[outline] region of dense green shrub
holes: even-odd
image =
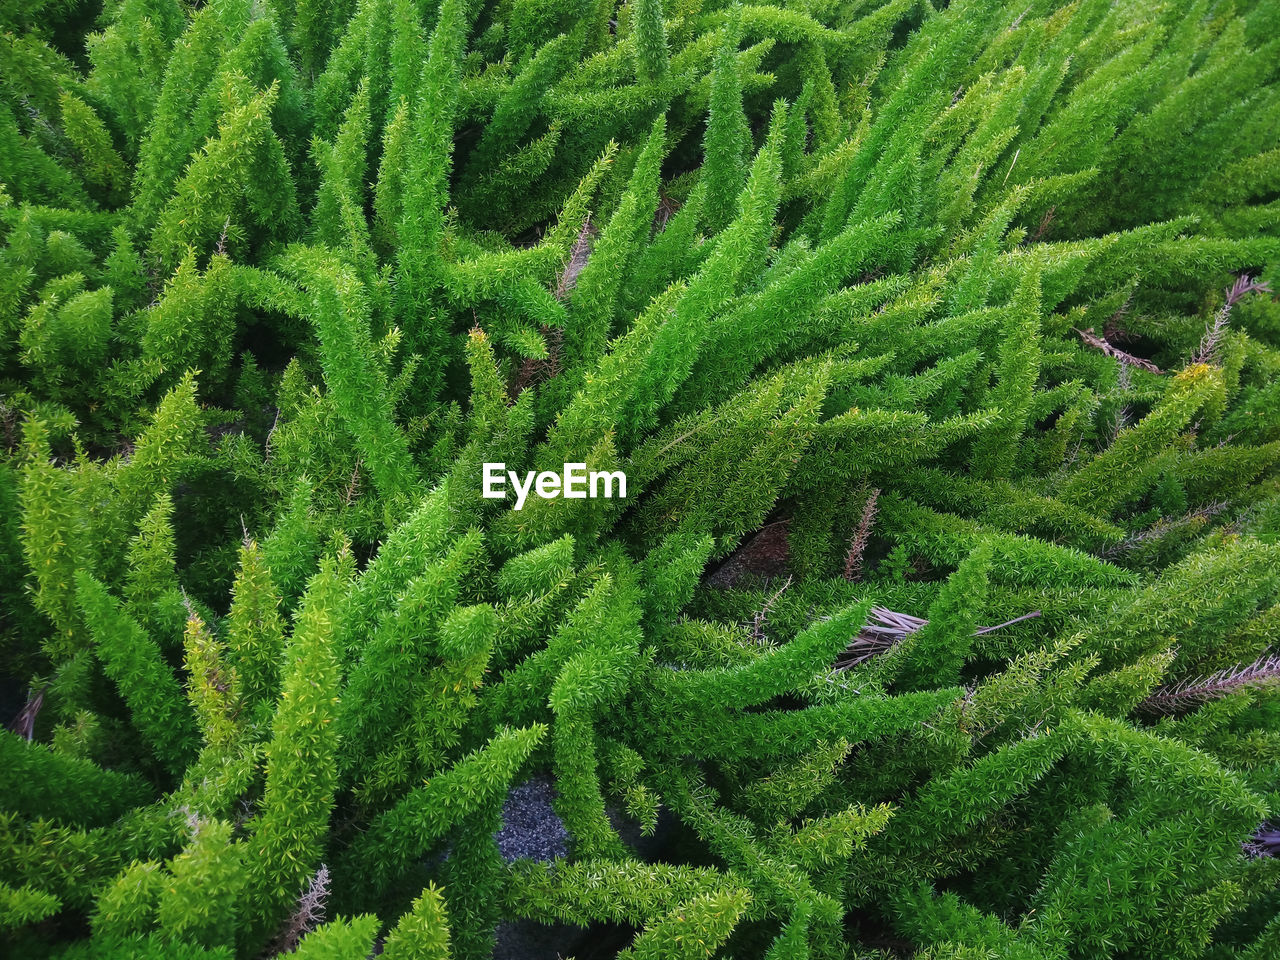
[[[439,0],[0,0],[0,669],[11,727],[0,733],[0,939],[13,957],[438,957],[520,956],[513,932],[544,924],[562,952],[642,958],[1272,958],[1280,955],[1280,529],[1280,5],[1270,0],[1018,0]],[[567,462],[627,474],[626,497],[503,501],[484,497],[484,464],[556,472]],[[532,827],[511,821],[513,786],[554,783],[552,808]],[[564,833],[562,857],[512,854],[516,829]]]

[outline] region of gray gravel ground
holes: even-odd
[[[551,805],[556,791],[549,774],[537,774],[529,780],[510,789],[503,810],[503,825],[495,837],[500,851],[507,863],[523,857],[548,862],[567,855],[569,834]],[[580,927],[566,924],[546,925],[527,920],[512,920],[498,925],[494,960],[552,960],[572,954],[582,942],[587,931]]]
[[[510,789],[503,810],[503,824],[495,837],[500,851],[507,863],[523,857],[547,863],[568,854],[569,834],[552,806],[556,793],[553,777],[543,772]],[[546,924],[525,920],[512,920],[498,925],[494,960],[557,960],[564,957],[594,955],[604,942],[609,945],[601,955],[612,955],[631,940],[632,930],[613,924],[594,925],[588,928],[567,924]],[[663,843],[663,825],[671,822],[664,817],[655,837],[641,837],[639,825],[609,808],[609,819],[625,841],[641,859],[656,856]]]
[[[556,790],[549,774],[538,774],[527,781],[510,789],[503,810],[503,825],[495,837],[504,859],[509,863],[522,857],[547,862],[567,855],[569,836],[562,822],[551,806]]]

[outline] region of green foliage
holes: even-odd
[[[168,936],[209,946],[232,945],[235,939],[237,921],[245,891],[247,878],[243,861],[244,851],[232,842],[230,824],[224,821],[195,822],[193,838],[186,848],[168,863],[171,879],[160,892],[155,919]]]
[[[279,667],[284,646],[283,627],[279,611],[279,599],[261,549],[255,541],[247,540],[241,548],[240,561],[232,591],[232,601],[226,621],[226,650],[238,679],[241,699],[255,720],[269,715],[280,680]]]
[[[542,923],[561,952],[660,958],[1269,958],[1277,954],[1280,566],[1279,19],[1274,2],[805,0],[428,0],[37,0],[0,3],[0,568],[0,954],[28,957],[483,958]],[[627,475],[625,498],[486,499],[483,467],[499,462],[519,478],[573,464]]]
[[[178,680],[155,642],[98,580],[83,572],[77,579],[78,604],[93,636],[95,652],[104,672],[115,684],[123,700],[129,705],[132,722],[140,734],[148,740],[162,763],[172,771],[180,771],[189,759],[194,732],[191,714],[187,712]]]
[[[284,650],[280,694],[267,745],[262,810],[245,854],[252,911],[260,921],[274,921],[318,860],[334,797],[337,760],[336,718],[340,676],[335,637],[342,620],[351,559],[345,553],[336,558],[327,557],[306,591],[290,638]]]
[[[2,805],[7,810],[30,817],[39,817],[71,824],[100,825],[111,822],[117,816],[147,798],[147,787],[138,778],[112,770],[106,770],[87,760],[62,753],[43,744],[25,742],[7,730],[0,733],[0,761],[10,780]]]
[[[57,898],[51,894],[26,886],[16,888],[0,881],[0,929],[9,929],[37,922],[57,912],[60,904]]]
[[[384,944],[383,955],[395,960],[446,960],[450,956],[449,941],[449,931],[444,900],[439,890],[429,884],[414,902],[412,910],[403,915],[389,934]]]
[[[293,954],[301,960],[346,960],[368,955],[372,947],[377,930],[377,918],[371,915],[361,915],[349,921],[338,919],[320,926],[303,937]]]

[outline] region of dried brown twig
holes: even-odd
[[[928,623],[927,619],[893,611],[880,606],[873,606],[870,612],[869,619],[832,667],[835,672],[847,670],[860,665],[878,654],[889,650],[909,635],[919,630]],[[972,635],[976,637],[987,634],[1023,621],[1040,617],[1042,611],[1036,610],[996,625],[978,628]]]
[[[38,689],[34,687],[30,688],[27,701],[22,709],[10,724],[9,728],[11,732],[29,741],[33,740],[36,721],[42,707],[46,688],[43,684]]]
[[[1054,222],[1056,210],[1056,206],[1051,206],[1044,214],[1040,223],[1035,232],[1031,237],[1031,243],[1040,242],[1046,235]]]
[[[1170,685],[1159,687],[1138,705],[1138,711],[1158,715],[1174,715],[1188,712],[1210,701],[1241,689],[1264,686],[1280,681],[1280,654],[1267,654],[1249,664],[1231,667],[1206,676],[1191,677]]]
[[[863,558],[870,539],[870,532],[876,513],[879,488],[873,488],[865,501],[859,525],[851,540],[844,567],[843,576],[847,581],[854,582],[861,578]]]
[[[230,217],[228,215],[221,230],[221,234],[217,243],[215,252],[219,255],[225,255],[229,229],[230,225]]]
[[[543,358],[526,357],[521,362],[512,384],[512,395],[517,396],[529,387],[559,375],[564,331],[560,328],[541,324],[540,330],[547,347],[547,356]],[[552,292],[557,301],[563,302],[573,290],[591,255],[591,243],[597,231],[588,218],[583,225]]]
[[[354,501],[360,490],[360,469],[362,465],[362,458],[357,458],[350,480],[345,492],[344,499],[344,504],[349,506]]]
[[[1151,542],[1156,541],[1171,533],[1188,526],[1202,522],[1206,522],[1226,510],[1230,504],[1226,501],[1219,501],[1201,507],[1189,512],[1181,517],[1159,521],[1148,528],[1133,534],[1103,550],[1098,553],[1098,557],[1107,558],[1117,556]]]
[[[652,228],[655,232],[665,229],[671,218],[683,207],[680,202],[660,192],[659,202],[655,212]]]
[[[1242,844],[1242,848],[1247,857],[1254,859],[1262,857],[1275,857],[1280,856],[1280,826],[1270,822],[1262,822],[1248,840]]]
[[[1114,443],[1121,432],[1128,426],[1132,412],[1128,404],[1122,404],[1116,411],[1114,418],[1109,430],[1108,443]],[[1123,363],[1118,364],[1117,391],[1122,396],[1128,393],[1132,387],[1130,367]]]
[[[563,301],[575,285],[578,277],[586,265],[590,255],[591,241],[595,233],[595,229],[588,218],[585,222],[573,247],[568,261],[558,279],[554,294],[557,300]]]
[[[512,388],[512,396],[517,396],[526,389],[536,384],[553,378],[559,375],[561,369],[560,362],[563,346],[564,332],[562,328],[541,324],[540,331],[547,346],[547,356],[543,358],[524,358],[517,372]]]
[[[1130,289],[1125,299],[1106,321],[1102,335],[1105,340],[1110,341],[1132,339],[1121,323],[1131,310],[1136,291],[1136,287]]]
[[[835,663],[832,669],[839,671],[850,669],[893,647],[908,635],[920,629],[927,621],[922,618],[896,612],[876,605],[871,609],[869,619]]]
[[[764,642],[765,638],[763,630],[769,612],[776,602],[792,583],[792,578],[788,577],[782,585],[765,603],[753,619],[751,627],[751,637],[758,643]]]
[[[1247,274],[1242,274],[1225,292],[1225,300],[1223,305],[1216,313],[1213,320],[1208,326],[1198,348],[1192,356],[1192,363],[1213,363],[1227,326],[1232,308],[1249,293],[1258,292],[1270,292],[1271,288],[1266,282],[1254,280]]]
[[[306,891],[300,895],[297,906],[277,940],[278,953],[288,953],[294,950],[302,936],[324,922],[326,902],[330,880],[329,869],[322,863],[311,880]]]
[[[1073,328],[1086,344],[1116,359],[1124,364],[1146,370],[1159,375],[1164,373],[1155,364],[1145,359],[1133,355],[1117,347],[1102,337],[1097,336],[1092,327],[1084,330]]]

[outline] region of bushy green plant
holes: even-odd
[[[0,953],[29,957],[460,958],[521,955],[520,932],[544,924],[558,951],[640,958],[1270,958],[1280,954],[1280,309],[1280,6],[1270,0],[1020,0],[427,0],[0,0],[0,703]],[[482,468],[496,462],[521,475],[574,463],[627,474],[625,498],[487,499]],[[533,820],[519,805],[542,784],[547,802]]]

